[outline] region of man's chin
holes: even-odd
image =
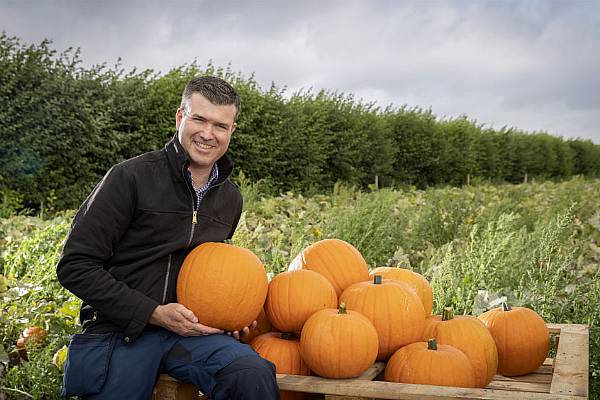
[[[190,166],[194,168],[205,168],[212,167],[212,166],[216,160],[216,159],[212,158],[202,157],[191,157],[190,162]]]

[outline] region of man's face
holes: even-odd
[[[193,93],[187,110],[179,108],[176,114],[176,127],[178,131],[178,137],[180,142],[189,155],[191,170],[210,170],[213,164],[227,151],[231,137],[236,127],[235,121],[236,109],[234,105],[216,105],[212,103],[205,97],[198,93]]]

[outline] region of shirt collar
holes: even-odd
[[[194,184],[193,177],[189,168],[187,169],[189,179],[192,183],[192,185],[196,191],[205,191],[217,182],[219,175],[219,170],[216,161],[213,165],[209,178],[207,183],[201,187],[197,188]]]

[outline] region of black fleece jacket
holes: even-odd
[[[121,332],[131,342],[145,330],[155,328],[147,322],[157,305],[176,301],[176,281],[184,258],[194,247],[205,242],[220,242],[232,237],[240,217],[242,208],[242,198],[240,192],[229,180],[234,164],[226,155],[218,160],[219,178],[215,185],[210,188],[198,206],[192,185],[185,176],[189,162],[188,157],[176,136],[161,150],[144,154],[116,165],[111,168],[78,210],[65,243],[57,268],[57,276],[62,285],[83,300],[80,317],[85,333]]]

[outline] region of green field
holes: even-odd
[[[232,242],[254,251],[272,275],[282,271],[302,248],[320,239],[336,237],[352,243],[362,254],[371,268],[384,265],[411,268],[423,274],[434,287],[434,311],[439,312],[443,306],[453,305],[457,313],[477,314],[485,310],[488,301],[504,295],[512,305],[525,305],[534,309],[548,322],[567,323],[586,323],[592,326],[590,340],[590,398],[600,397],[600,234],[600,180],[574,179],[560,183],[550,182],[495,186],[484,184],[459,188],[433,188],[422,191],[412,189],[359,191],[345,186],[338,186],[330,193],[309,197],[288,193],[275,197],[263,195],[260,184],[240,183],[245,197],[245,211]],[[28,216],[14,216],[0,220],[0,294],[2,301],[0,320],[0,397],[48,399],[59,398],[61,371],[52,361],[55,352],[68,343],[69,335],[78,330],[77,315],[79,301],[59,286],[55,278],[54,269],[73,211],[57,214],[51,219]],[[15,343],[21,331],[29,325],[41,325],[49,332],[41,347],[29,350],[29,361],[17,361]]]

